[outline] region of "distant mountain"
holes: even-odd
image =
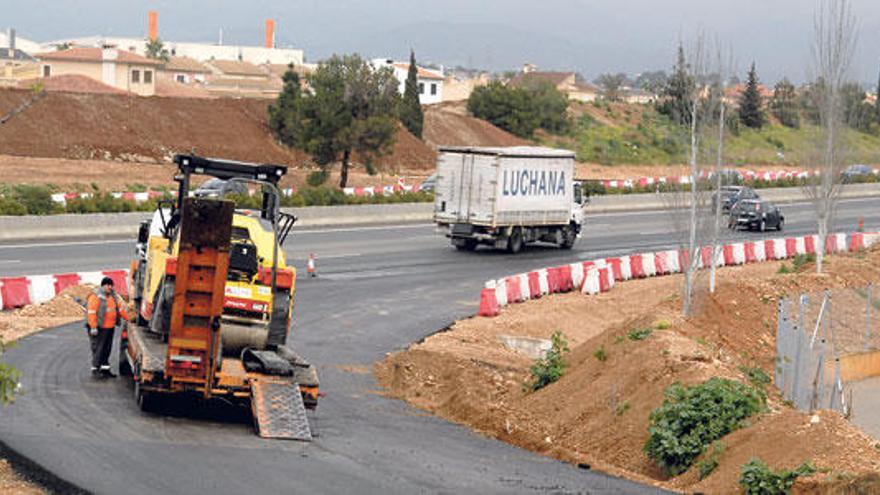
[[[414,48],[420,62],[455,66],[476,67],[498,71],[519,69],[526,62],[537,64],[542,70],[561,70],[584,71],[594,74],[607,64],[604,59],[614,59],[602,53],[606,48],[597,43],[576,43],[563,37],[544,34],[499,23],[468,23],[424,22],[404,25],[389,29],[366,33],[360,36],[354,33],[348,38],[333,40],[332,44],[320,42],[306,46],[306,52],[312,60],[322,59],[334,53],[347,52],[357,52],[369,58],[387,56],[397,59],[403,59],[408,56],[410,47]]]

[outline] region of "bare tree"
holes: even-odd
[[[683,263],[681,267],[684,276],[682,314],[688,315],[692,312],[698,272],[700,266],[702,247],[708,240],[711,233],[712,218],[710,204],[712,196],[712,190],[703,179],[704,164],[708,161],[708,143],[705,136],[714,114],[715,94],[706,83],[708,65],[704,35],[699,35],[693,43],[688,57],[687,70],[687,96],[684,100],[685,123],[688,127],[688,152],[689,178],[687,190],[666,196],[667,207],[671,213],[674,230],[680,234],[680,241],[686,256],[682,257]]]
[[[841,88],[846,83],[857,40],[857,26],[849,0],[821,0],[814,21],[814,37],[812,46],[814,95],[822,129],[821,151],[817,155],[816,172],[804,189],[815,209],[819,244],[817,248],[817,272],[822,273],[826,240],[835,211],[840,190],[840,174],[844,165],[845,150],[841,134],[843,126]]]
[[[715,144],[716,150],[716,157],[714,183],[713,201],[712,252],[713,261],[718,255],[719,251],[722,211],[723,207],[721,193],[723,170],[726,109],[725,95],[728,75],[733,73],[732,54],[725,59],[722,53],[720,42],[716,42],[716,61],[718,78],[716,90],[717,96],[716,100],[718,119],[718,138]],[[716,286],[716,264],[712,262],[710,270],[709,292],[714,294]]]

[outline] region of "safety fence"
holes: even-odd
[[[117,293],[124,297],[128,297],[128,270],[117,270],[80,272],[59,274],[6,277],[0,278],[0,308],[5,310],[18,308],[32,304],[39,304],[49,301],[69,287],[81,284],[89,284],[98,286],[104,277],[112,278]]]
[[[864,288],[831,290],[784,299],[779,302],[776,347],[777,352],[774,382],[784,398],[801,410],[831,409],[850,417],[852,411],[852,398],[849,384],[872,376],[880,376],[880,301],[872,285]]]
[[[615,282],[663,275],[681,273],[688,262],[688,251],[674,249],[625,256],[592,260],[539,269],[524,273],[487,281],[481,293],[478,315],[491,317],[498,315],[502,307],[551,294],[578,290],[587,294],[595,294],[611,290]],[[698,268],[710,267],[713,263],[717,266],[733,266],[765,261],[790,259],[798,255],[815,254],[821,244],[818,235],[802,236],[733,243],[719,246],[713,260],[713,250],[711,246],[701,247]],[[868,233],[859,232],[850,234],[838,233],[825,236],[825,252],[829,254],[850,251],[858,251],[880,241],[880,233]]]
[[[686,185],[693,182],[690,175],[660,177],[660,176],[623,179],[602,179],[598,181],[607,189],[622,189],[643,188],[662,184],[679,185]],[[742,169],[738,170],[743,182],[747,184],[755,182],[780,182],[798,179],[807,179],[818,174],[805,170],[786,170],[758,172],[751,170]],[[699,178],[705,180],[711,177],[710,172],[701,170]],[[880,169],[872,169],[874,176],[880,176]]]

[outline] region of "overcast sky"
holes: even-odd
[[[160,37],[167,40],[216,42],[221,27],[225,44],[262,44],[264,20],[270,17],[277,21],[277,43],[304,49],[307,60],[318,60],[335,52],[358,52],[369,57],[389,56],[402,58],[412,46],[420,60],[448,66],[463,65],[499,70],[516,68],[529,61],[547,70],[578,70],[590,79],[603,72],[620,71],[634,73],[671,67],[678,38],[689,39],[700,30],[730,46],[741,76],[753,59],[763,80],[771,83],[783,75],[799,81],[805,78],[810,58],[809,46],[816,0],[300,0],[166,0],[146,1],[124,0],[0,0],[0,23],[17,28],[20,36],[39,41],[90,35],[145,36],[147,10],[158,10]],[[880,63],[880,0],[851,0],[859,23],[859,46],[852,74],[862,82],[876,81]]]

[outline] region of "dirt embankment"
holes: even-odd
[[[836,413],[819,413],[818,422],[784,404],[771,386],[767,388],[770,412],[752,419],[752,424],[722,439],[727,448],[719,458],[720,466],[706,479],[699,481],[695,468],[671,480],[644,454],[649,414],[663,402],[663,390],[673,383],[695,384],[716,376],[747,382],[742,367],[760,367],[771,377],[775,350],[776,301],[784,295],[828,287],[859,286],[880,280],[880,250],[863,257],[835,257],[827,275],[779,275],[777,262],[721,269],[717,294],[702,300],[697,315],[687,320],[679,316],[679,275],[623,283],[608,293],[589,297],[578,294],[559,295],[506,308],[500,317],[467,319],[376,365],[375,371],[387,394],[493,437],[568,462],[589,464],[592,468],[674,490],[736,494],[741,465],[757,455],[776,469],[791,468],[810,460],[823,471],[799,485],[805,488],[839,475],[880,471],[880,454],[873,441]],[[559,381],[533,393],[523,391],[532,361],[502,345],[499,335],[547,338],[558,329],[564,333],[571,347],[566,374]],[[642,341],[627,337],[633,329],[654,326],[663,319],[667,324]]]
[[[49,91],[46,95],[23,112],[6,122],[0,136],[0,148],[9,155],[55,158],[136,161],[167,161],[174,153],[194,151],[203,155],[258,162],[271,162],[299,166],[308,166],[309,159],[304,153],[281,146],[273,139],[269,130],[267,107],[272,100],[219,98],[215,99],[136,96]],[[428,146],[401,128],[392,153],[378,160],[378,166],[411,169],[433,168],[436,155]],[[30,97],[32,93],[26,90],[0,89],[0,115],[4,115]]]
[[[42,304],[29,305],[19,309],[6,311],[0,311],[0,339],[8,343],[41,330],[58,326],[80,320],[84,320],[85,316],[84,304],[89,293],[93,291],[94,287],[87,285],[77,285],[65,289],[53,299]]]
[[[529,144],[528,142],[509,133],[485,121],[468,115],[464,102],[454,102],[428,106],[424,107],[424,125],[423,138],[431,147],[435,149],[441,146],[516,146]]]

